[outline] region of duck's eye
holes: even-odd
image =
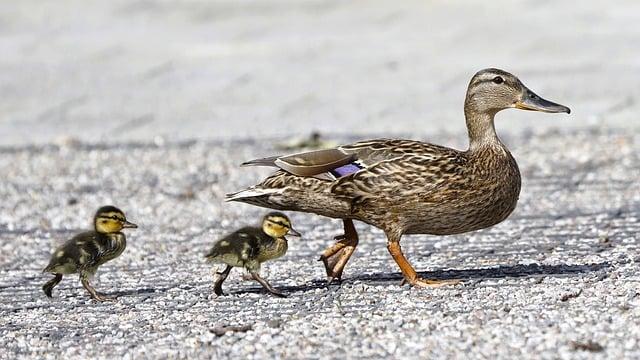
[[[492,81],[496,84],[502,84],[504,81],[505,80],[501,77],[499,76],[495,76],[497,77],[494,77]]]

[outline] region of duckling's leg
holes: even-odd
[[[81,272],[80,275],[80,279],[83,286],[90,294],[91,298],[97,301],[103,302],[106,301],[115,301],[115,299],[113,298],[108,297],[99,293],[93,288],[89,282],[88,277],[89,279],[89,274],[86,272]]]
[[[326,248],[320,258],[320,259],[324,264],[328,278],[328,284],[329,284],[336,279],[340,282],[344,268],[358,245],[359,239],[354,225],[352,219],[343,219],[344,229],[344,234],[335,238],[340,241]]]
[[[257,281],[268,291],[272,294],[279,297],[287,297],[287,295],[281,292],[276,290],[264,279],[256,272],[251,272],[252,278]]]
[[[47,297],[51,298],[52,296],[52,291],[55,286],[59,284],[62,279],[63,275],[61,274],[56,273],[53,279],[44,284],[42,288]]]
[[[219,296],[221,296],[225,295],[222,290],[222,284],[225,280],[230,272],[233,266],[227,265],[225,269],[221,272],[216,272],[216,275],[218,275],[217,279],[215,280],[214,287],[214,293]]]
[[[411,285],[422,287],[438,287],[446,285],[453,285],[461,282],[458,280],[442,280],[424,279],[419,277],[412,265],[408,261],[402,252],[399,242],[401,235],[397,235],[387,233],[388,240],[387,245],[388,251],[399,266],[406,281]]]

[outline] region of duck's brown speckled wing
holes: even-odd
[[[292,174],[299,176],[314,176],[347,164],[355,159],[355,155],[347,153],[339,149],[326,149],[281,156],[277,156],[258,159],[253,160],[243,163],[242,166],[269,166],[278,167]]]
[[[453,153],[458,153],[455,150],[437,145],[412,140],[390,139],[376,139],[362,141],[351,144],[340,146],[339,149],[349,154],[353,154],[365,164],[372,165],[378,162],[391,160],[400,157],[404,157],[408,155],[421,156],[428,159],[434,159]]]
[[[337,196],[351,199],[352,207],[372,199],[383,198],[390,202],[394,199],[405,199],[402,201],[409,201],[412,195],[418,195],[423,198],[427,198],[438,189],[447,184],[460,184],[464,179],[464,173],[466,158],[456,151],[446,149],[447,151],[440,151],[422,155],[406,154],[387,160],[380,161],[369,167],[347,176],[340,178],[331,186],[330,191]]]
[[[268,166],[277,167],[293,175],[305,177],[313,176],[330,171],[355,161],[365,168],[382,161],[386,161],[409,155],[418,155],[430,159],[435,159],[444,154],[450,153],[452,149],[422,142],[410,140],[376,139],[357,142],[352,144],[344,145],[334,149],[319,150],[281,156],[275,156],[248,161],[241,165],[246,166]]]

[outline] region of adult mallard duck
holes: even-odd
[[[436,280],[420,278],[401,250],[399,243],[403,234],[423,234],[442,235],[457,234],[490,227],[506,219],[515,208],[520,192],[521,180],[517,163],[497,135],[494,126],[494,117],[498,111],[510,108],[555,113],[570,113],[570,108],[542,99],[530,90],[515,76],[502,70],[490,68],[479,71],[472,78],[468,87],[464,107],[470,147],[464,151],[412,140],[379,139],[358,142],[331,149],[257,159],[242,164],[279,167],[278,171],[257,185],[227,196],[227,201],[238,201],[273,209],[308,212],[344,220],[344,235],[335,238],[338,242],[328,247],[321,256],[330,282],[341,277],[344,268],[358,243],[358,238],[352,220],[359,220],[382,229],[386,233],[388,250],[398,265],[406,281],[414,286],[431,287],[453,283],[457,280]]]

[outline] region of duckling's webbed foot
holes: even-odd
[[[44,284],[42,288],[47,297],[51,298],[52,296],[52,291],[55,286],[59,284],[62,279],[62,274],[55,274],[54,278]]]
[[[258,281],[264,288],[272,294],[276,296],[285,298],[287,295],[279,291],[274,289],[271,285],[256,272],[252,272],[251,274],[254,280]]]
[[[344,268],[358,245],[359,239],[352,220],[348,219],[343,219],[344,227],[344,234],[334,238],[339,241],[325,249],[319,260],[321,260],[324,264],[328,279],[328,284],[331,284],[335,280],[340,281]]]
[[[388,250],[400,268],[404,277],[404,278],[400,285],[407,283],[413,286],[424,287],[438,287],[448,285],[454,285],[460,283],[460,280],[444,280],[424,279],[418,276],[416,271],[408,261],[402,252],[399,242],[399,237],[398,240],[389,238],[387,245]]]
[[[83,286],[89,293],[91,298],[95,300],[100,302],[111,301],[116,301],[116,299],[111,297],[109,297],[96,291],[89,282],[88,280],[88,276],[84,274],[81,274],[80,278]]]
[[[225,269],[221,272],[216,272],[216,276],[214,284],[214,293],[219,296],[221,296],[225,295],[223,291],[222,290],[222,284],[226,279],[232,268],[232,266],[227,265]]]

